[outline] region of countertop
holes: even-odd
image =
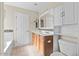
[[[34,33],[44,36],[47,36],[54,35],[54,32],[53,31],[49,31],[41,30],[35,30],[31,32]]]

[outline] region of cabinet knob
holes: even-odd
[[[51,43],[51,40],[48,40],[48,43]]]

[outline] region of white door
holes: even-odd
[[[23,14],[18,12],[16,14],[16,23],[17,21],[16,25],[17,23],[16,27],[17,31],[16,29],[16,38],[17,36],[15,46],[20,46],[25,45],[30,43],[29,34],[30,33],[29,30],[29,16],[27,14]]]

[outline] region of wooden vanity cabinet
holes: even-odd
[[[49,36],[44,36],[33,33],[32,34],[32,41],[34,45],[35,45],[37,49],[42,55],[47,56],[49,56],[52,52],[53,54],[53,35]]]
[[[40,36],[40,53],[44,54],[42,55],[49,56],[52,52],[53,54],[53,36]]]

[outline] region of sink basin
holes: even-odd
[[[41,34],[50,35],[54,33],[51,31],[42,31],[40,32]]]

